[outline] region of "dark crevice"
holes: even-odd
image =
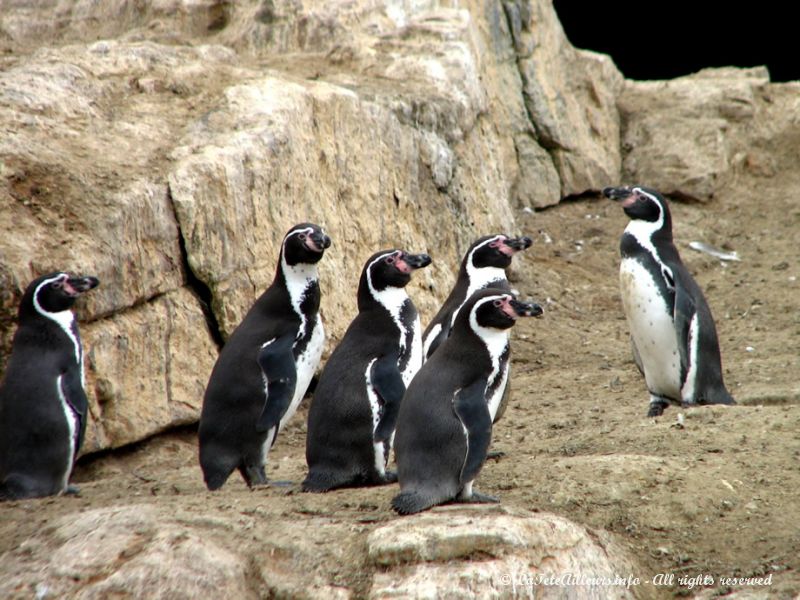
[[[182,264],[186,279],[185,284],[198,300],[202,310],[211,336],[218,349],[222,348],[225,342],[220,326],[212,307],[213,295],[209,286],[192,270],[189,260],[185,240],[180,223],[174,208],[174,203],[169,186],[167,186],[168,199],[173,209],[177,230]]]
[[[505,16],[515,58],[515,62],[520,79],[523,104],[528,122],[531,128],[531,136],[538,145],[547,152],[555,168],[556,163],[553,157],[553,152],[564,148],[543,131],[538,125],[530,106],[531,100],[530,96],[526,91],[527,79],[522,66],[521,61],[526,51],[524,42],[522,38],[523,32],[527,30],[531,17],[530,8],[526,2],[512,1],[507,0],[502,2],[503,12]],[[519,151],[515,141],[515,149],[519,165]],[[559,181],[561,176],[559,172]]]

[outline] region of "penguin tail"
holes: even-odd
[[[703,401],[699,404],[711,404],[734,405],[737,403],[724,386],[720,386],[720,387],[709,390],[704,395]]]
[[[391,502],[392,507],[398,514],[405,515],[415,514],[439,504],[435,499],[422,495],[415,491],[404,491],[393,498]]]

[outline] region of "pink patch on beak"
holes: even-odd
[[[401,254],[399,254],[395,261],[395,265],[398,270],[403,273],[411,273],[413,269],[403,259]]]
[[[64,279],[62,286],[64,291],[70,296],[75,296],[79,295],[79,293],[76,289],[71,286],[68,279]]]
[[[490,243],[490,247],[497,248],[504,254],[508,256],[513,256],[516,252],[516,250],[507,244],[505,238],[496,240]]]
[[[634,193],[635,194],[632,194],[627,198],[620,203],[623,208],[627,208],[633,205],[638,199],[638,195]]]
[[[315,242],[309,234],[306,238],[305,243],[306,247],[311,250],[315,252],[320,252],[321,250],[317,244]]]
[[[511,305],[511,301],[510,298],[505,298],[501,307],[504,313],[505,313],[515,321],[518,317],[517,313]]]

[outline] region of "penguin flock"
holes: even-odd
[[[489,453],[493,424],[502,416],[508,396],[510,373],[509,331],[520,318],[542,316],[540,305],[520,301],[505,276],[514,255],[531,247],[532,239],[498,234],[477,239],[464,255],[453,290],[423,332],[416,307],[405,289],[415,271],[430,266],[432,257],[394,248],[376,252],[364,263],[357,290],[358,312],[320,373],[310,401],[306,442],[307,475],[300,485],[304,492],[320,493],[342,488],[399,483],[400,490],[390,503],[398,514],[413,514],[447,502],[498,502],[473,487]],[[266,460],[282,428],[293,417],[319,366],[325,342],[318,265],[332,241],[319,225],[303,222],[291,228],[282,239],[274,281],[256,301],[221,350],[206,387],[198,430],[200,467],[208,490],[219,490],[236,470],[250,488],[290,483],[267,480]],[[98,278],[58,272],[39,277],[28,285],[18,309],[18,326],[0,389],[0,501],[75,492],[69,481],[85,430],[88,406],[84,385],[83,353],[77,323],[71,309],[78,297],[99,285]],[[637,186],[605,188],[603,195],[619,203],[630,220],[621,237],[620,290],[634,357],[648,387],[649,417],[660,416],[668,405],[736,404],[724,385],[719,344],[711,311],[699,287],[681,261],[673,240],[669,203],[655,190]],[[397,471],[389,470],[393,450]]]

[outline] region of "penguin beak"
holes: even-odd
[[[628,187],[607,187],[603,189],[602,193],[606,198],[617,201],[621,201],[625,200],[630,197],[633,193],[632,189]]]
[[[401,260],[405,262],[409,266],[411,270],[415,270],[421,268],[423,268],[431,264],[432,260],[430,256],[426,254],[411,254],[403,253]]]
[[[533,303],[526,303],[513,299],[509,302],[512,308],[518,317],[538,317],[543,314],[543,310],[540,305]]]
[[[324,233],[320,231],[318,232],[314,232],[307,237],[307,247],[313,251],[318,252],[322,252],[331,246],[331,238]]]
[[[505,245],[511,248],[515,252],[517,252],[528,249],[532,245],[533,241],[532,239],[526,236],[515,238],[510,238],[505,241]]]
[[[69,277],[64,281],[63,286],[64,291],[71,297],[76,297],[98,286],[99,284],[99,279],[93,276],[77,276],[75,277]]]

